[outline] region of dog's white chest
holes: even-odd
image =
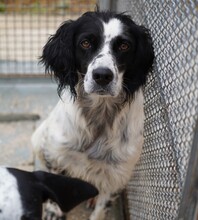
[[[33,137],[34,146],[37,147],[41,157],[44,161],[49,163],[52,167],[61,171],[65,170],[70,173],[71,176],[78,177],[93,183],[101,189],[105,190],[115,191],[125,184],[131,176],[131,170],[139,157],[143,140],[143,121],[144,117],[143,108],[143,99],[142,92],[140,91],[131,105],[123,109],[119,112],[115,112],[111,109],[110,113],[114,114],[114,117],[107,118],[108,114],[104,112],[104,109],[97,112],[88,112],[87,115],[83,114],[83,110],[77,105],[70,102],[59,102],[46,121],[38,128]]]

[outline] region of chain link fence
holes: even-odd
[[[0,72],[1,76],[25,74],[25,75],[40,74],[44,72],[42,68],[38,63],[38,58],[41,54],[42,48],[49,36],[54,33],[62,22],[69,19],[75,19],[85,11],[94,10],[96,4],[96,0],[74,0],[76,1],[68,0],[0,0]]]
[[[124,0],[115,2],[114,6],[120,12],[126,11],[139,24],[145,25],[150,31],[153,39],[155,55],[156,57],[153,71],[150,75],[147,83],[144,89],[145,103],[145,140],[142,155],[127,189],[127,196],[129,207],[129,215],[131,220],[160,220],[179,219],[194,220],[198,219],[195,212],[198,196],[196,186],[197,188],[197,159],[191,160],[190,165],[189,162],[193,140],[196,134],[195,132],[196,122],[198,118],[198,2],[190,0],[162,1],[152,0],[144,0],[122,1]],[[191,187],[186,198],[193,197],[193,204],[185,203],[190,201],[184,201],[182,196],[187,187]],[[194,143],[193,155],[197,155],[198,137]],[[187,172],[195,169],[196,171],[191,175],[186,178]],[[187,214],[189,206],[194,208]],[[179,206],[183,204],[182,208]]]

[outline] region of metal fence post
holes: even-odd
[[[118,0],[99,0],[98,3],[99,7],[101,11],[106,10],[116,11],[117,8],[117,4]]]

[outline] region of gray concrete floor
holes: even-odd
[[[51,81],[51,79],[45,78],[9,78],[0,78],[0,152],[0,165],[4,165],[18,168],[30,171],[34,170],[35,166],[35,160],[31,149],[30,138],[35,128],[47,115],[57,102],[58,98],[56,90],[56,84]],[[85,204],[82,204],[71,211],[68,215],[68,220],[86,220],[92,211],[85,208]],[[122,215],[120,211],[120,204],[118,201],[111,211],[106,220],[122,220]]]
[[[20,167],[27,168],[28,170],[32,170],[34,161],[30,143],[30,138],[33,131],[39,122],[45,118],[47,114],[52,108],[58,100],[58,96],[56,94],[56,85],[51,82],[51,79],[16,79],[18,78],[6,79],[0,78],[0,146],[1,153],[0,156],[0,165],[4,165]]]

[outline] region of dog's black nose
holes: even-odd
[[[113,74],[111,70],[107,68],[98,68],[94,70],[93,71],[93,78],[97,84],[98,84],[102,86],[104,86],[110,83],[113,79]]]

